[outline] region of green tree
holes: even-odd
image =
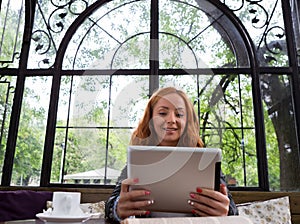
[[[45,128],[44,119],[45,121],[45,112],[44,108],[40,107],[37,108],[32,105],[32,102],[38,98],[31,89],[25,88],[24,98],[27,99],[23,101],[18,134],[15,155],[14,159],[13,178],[12,182],[16,184],[24,185],[28,185],[33,180],[37,181],[39,178],[41,168],[41,164],[43,152],[43,141],[44,143],[43,135]]]

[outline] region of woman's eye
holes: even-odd
[[[161,116],[164,116],[168,113],[164,112],[159,112],[160,117]]]
[[[176,116],[180,118],[184,116],[184,114],[176,114]]]

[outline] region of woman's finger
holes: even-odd
[[[129,191],[129,187],[130,185],[134,185],[134,184],[138,183],[139,179],[138,181],[138,178],[130,179],[132,178],[126,178],[128,179],[124,179],[121,184],[121,192],[127,192]]]
[[[220,187],[220,191],[222,192],[218,192],[210,189],[204,189],[197,188],[197,193],[193,193],[193,192],[190,194],[191,200],[189,200],[189,204],[194,208],[197,214],[203,216],[207,215],[214,216],[223,216],[227,215],[229,208],[229,204],[230,202],[228,197],[227,196],[227,190],[225,185]]]
[[[220,184],[220,192],[223,194],[227,196],[227,188],[225,184]]]
[[[121,218],[125,217],[139,215],[146,215],[147,211],[142,209],[141,208],[149,206],[155,202],[152,200],[144,200],[142,201],[125,201],[121,203],[118,203],[117,210],[118,213]],[[127,194],[129,194],[128,192]]]

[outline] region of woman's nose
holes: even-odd
[[[172,123],[170,124],[176,123],[176,118],[175,114],[172,113],[171,112],[167,118],[167,123]]]

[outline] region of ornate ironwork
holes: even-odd
[[[258,31],[262,29],[262,34],[258,39],[256,43],[257,50],[259,55],[265,58],[260,58],[265,61],[260,65],[267,65],[273,61],[279,62],[282,55],[287,55],[286,48],[285,32],[284,27],[279,25],[278,20],[283,22],[283,17],[275,10],[279,9],[279,0],[274,1],[274,4],[270,4],[270,0],[248,0],[234,1],[234,4],[230,4],[230,1],[226,0],[223,0],[223,3],[227,5],[233,12],[237,14],[241,12],[240,20],[242,16],[245,16],[245,12],[248,12],[249,17],[249,21],[254,29]],[[255,41],[256,38],[254,35],[258,33],[256,32],[253,33],[250,33]],[[262,3],[267,3],[269,7],[268,10]],[[271,22],[277,19],[274,23]]]
[[[38,60],[37,64],[39,68],[48,68],[52,66],[57,52],[57,47],[64,33],[69,26],[69,23],[73,22],[72,18],[74,17],[74,19],[84,11],[90,4],[85,0],[64,0],[66,1],[51,0],[51,7],[46,7],[48,8],[55,7],[50,13],[49,17],[47,19],[46,13],[47,11],[44,12],[42,3],[37,2],[38,10],[42,18],[43,24],[39,24],[39,28],[34,30],[32,34],[32,38],[34,45],[34,52],[39,55],[44,55],[45,57]],[[44,29],[40,28],[43,26],[47,27]]]

